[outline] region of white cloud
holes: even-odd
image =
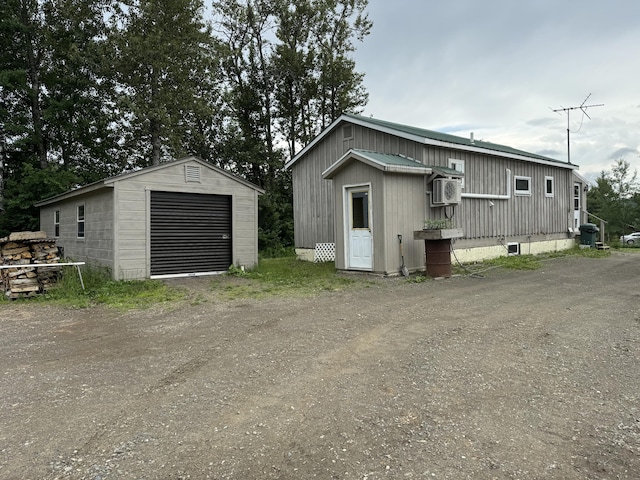
[[[365,84],[370,94],[369,103],[364,113],[383,119],[466,136],[473,130],[476,138],[505,144],[565,161],[567,154],[567,113],[552,113],[553,109],[579,106],[591,92],[586,104],[605,104],[587,109],[591,121],[578,110],[570,111],[571,160],[589,180],[610,167],[615,159],[623,157],[635,167],[640,167],[640,63],[637,59],[637,47],[640,43],[640,3],[635,0],[619,0],[615,2],[538,0],[531,2],[458,0],[450,2],[425,2],[414,0],[370,0],[369,14],[374,23],[372,34],[359,46],[355,55],[358,70],[366,73]]]

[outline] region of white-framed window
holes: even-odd
[[[59,237],[60,235],[60,210],[55,210],[54,213],[54,237]]]
[[[527,195],[531,195],[531,177],[523,176],[514,176],[515,189],[514,187],[515,195],[520,195],[522,196]]]
[[[457,171],[463,174],[464,174],[465,170],[465,162],[464,160],[456,159],[449,159],[448,162],[448,167]],[[464,175],[461,179],[461,187],[464,188],[465,186],[465,180]]]
[[[545,197],[554,197],[554,178],[551,176],[545,176]]]
[[[77,238],[85,238],[85,206],[86,205],[82,204],[77,206]]]

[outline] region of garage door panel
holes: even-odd
[[[226,271],[231,263],[232,230],[231,219],[231,196],[211,195],[171,192],[163,192],[151,191],[151,275],[164,275],[221,271]]]

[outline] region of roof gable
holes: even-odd
[[[343,114],[315,138],[293,158],[285,165],[286,169],[290,168],[340,125],[345,122],[365,127],[426,145],[437,146],[499,156],[537,163],[549,164],[562,168],[576,169],[576,165],[506,146],[489,142],[474,140],[449,134],[424,129],[353,114]]]
[[[214,171],[258,192],[259,194],[263,194],[264,190],[250,182],[234,175],[199,158],[194,156],[189,156],[177,160],[166,162],[131,172],[124,173],[116,176],[107,178],[99,181],[73,189],[58,195],[40,201],[34,204],[37,208],[43,206],[95,191],[107,188],[112,188],[117,182],[167,168],[173,167],[192,162],[197,163],[204,167]]]

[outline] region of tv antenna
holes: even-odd
[[[600,104],[586,105],[585,104],[592,94],[590,93],[585,99],[580,106],[556,109],[552,112],[558,113],[563,111],[567,113],[567,162],[570,163],[570,129],[569,125],[570,111],[575,110],[580,110],[583,112],[583,116],[585,116],[590,119],[591,119],[587,112],[587,108],[604,106],[604,104]]]

